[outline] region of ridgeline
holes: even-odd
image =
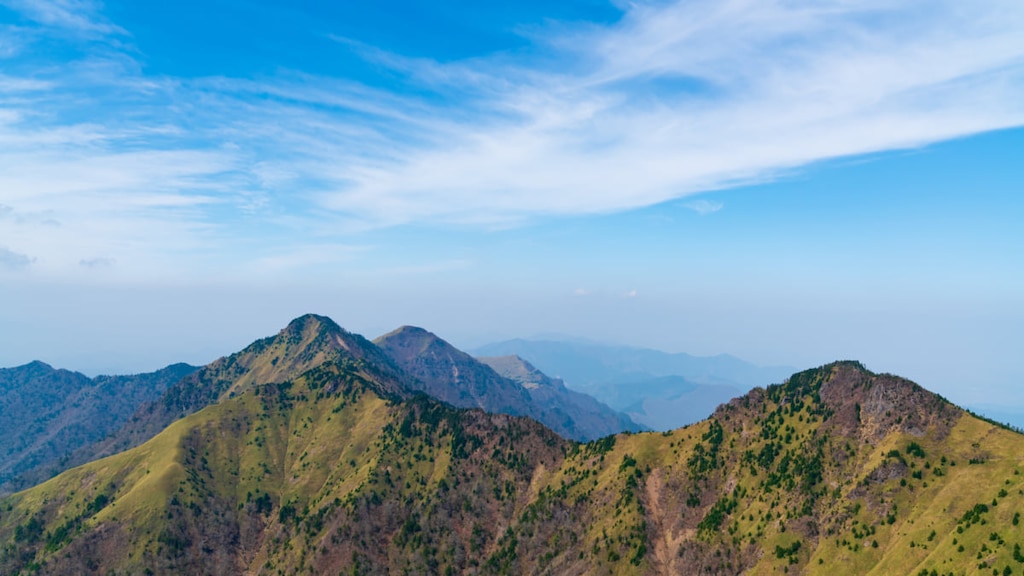
[[[1023,574],[1024,436],[978,419],[904,378],[870,372],[856,362],[839,362],[792,375],[784,384],[757,389],[722,406],[706,421],[666,433],[624,433],[585,443],[566,440],[530,418],[455,407],[425,395],[387,355],[373,353],[361,339],[320,362],[293,362],[296,373],[211,386],[206,407],[174,422],[142,445],[66,472],[42,484],[0,500],[0,573],[377,574]]]

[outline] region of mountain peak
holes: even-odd
[[[375,342],[400,339],[403,340],[422,340],[426,339],[433,340],[439,340],[440,338],[431,332],[423,328],[409,325],[404,325],[375,339]]]
[[[307,313],[292,320],[281,332],[283,334],[307,334],[319,332],[328,333],[344,333],[345,331],[336,323],[331,318],[311,313]]]
[[[531,415],[529,394],[521,386],[502,377],[491,368],[430,332],[418,327],[403,326],[376,339],[374,343],[398,365],[417,379],[415,386],[432,396],[460,407],[480,407],[487,410],[516,415]]]
[[[309,313],[293,319],[278,335],[254,343],[248,350],[278,343],[284,345],[286,355],[295,355],[306,358],[329,352],[344,352],[356,359],[371,358],[378,362],[385,358],[376,347],[362,336],[347,331],[330,318],[326,316]],[[312,364],[303,366],[298,372],[308,369]]]
[[[403,360],[423,355],[432,349],[434,353],[443,353],[448,356],[457,356],[461,360],[468,356],[436,335],[422,328],[418,327],[405,325],[377,338],[373,342],[401,365]]]
[[[529,390],[543,386],[552,387],[564,387],[563,383],[559,380],[551,378],[518,355],[507,355],[503,356],[493,356],[476,358],[481,362],[489,366],[502,376],[511,379]]]
[[[403,325],[389,333],[388,335],[418,336],[426,336],[435,337],[437,336],[425,329],[417,326],[407,325]]]
[[[567,390],[560,381],[551,379],[518,356],[477,359],[458,349],[429,331],[414,326],[403,326],[376,339],[374,343],[400,367],[416,378],[410,386],[458,407],[478,407],[488,411],[514,415],[531,416],[564,436],[579,439],[593,439],[623,430],[638,430],[638,426],[623,414],[617,413],[590,397]]]
[[[33,374],[45,374],[58,371],[50,365],[40,360],[34,360],[21,366],[10,368],[3,368],[3,370],[18,371]]]
[[[834,362],[815,368],[795,373],[784,383],[756,389],[746,395],[721,406],[715,413],[715,417],[722,417],[738,408],[768,401],[795,411],[808,402],[819,407],[827,417],[827,427],[847,437],[857,437],[870,443],[878,442],[893,432],[922,436],[931,429],[938,439],[944,437],[964,412],[940,396],[907,379],[890,374],[877,374],[869,370],[860,362],[847,360]]]

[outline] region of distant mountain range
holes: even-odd
[[[1006,424],[1019,429],[1024,429],[1024,408],[1010,405],[974,404],[966,406],[969,410],[981,416],[997,422]]]
[[[729,355],[701,357],[680,353],[667,353],[656,350],[582,342],[514,339],[484,346],[473,350],[473,354],[480,357],[514,355],[521,357],[545,373],[560,379],[571,389],[590,395],[614,409],[627,413],[634,421],[655,430],[670,430],[707,418],[717,406],[755,387],[781,382],[796,370],[789,367],[759,367]]]
[[[775,574],[1018,574],[1024,566],[1024,474],[1024,435],[974,417],[905,378],[870,372],[857,362],[838,362],[792,375],[782,384],[757,388],[718,407],[708,419],[674,431],[611,435],[585,444],[566,439],[531,418],[456,407],[427,395],[432,392],[469,405],[492,405],[533,412],[530,390],[558,390],[558,383],[520,359],[505,357],[476,362],[423,329],[403,328],[372,343],[322,317],[306,315],[276,335],[211,364],[171,385],[157,401],[143,406],[113,438],[136,447],[77,467],[29,489],[0,498],[0,574]],[[143,442],[149,418],[170,423]]]
[[[170,385],[199,368],[185,364],[174,364],[156,372],[124,376],[101,376],[90,378],[80,373],[56,369],[42,362],[37,361],[18,367],[0,369],[0,494],[3,486],[19,475],[35,468],[56,466],[75,449],[100,440],[124,425],[139,405],[157,399]]]
[[[544,424],[564,437],[577,440],[590,440],[624,431],[639,431],[643,429],[626,416],[584,394],[567,390],[560,381],[550,379],[518,358],[490,359],[476,359],[422,328],[404,326],[373,341],[400,367],[414,378],[411,385],[433,397],[458,407],[471,408],[476,407],[491,412],[530,417]]]

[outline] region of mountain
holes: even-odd
[[[527,384],[503,376],[490,366],[457,349],[434,334],[417,327],[404,326],[377,339],[373,342],[400,367],[415,379],[408,381],[409,386],[457,407],[469,408],[476,407],[491,412],[532,417],[567,438],[589,440],[626,430],[637,431],[641,429],[626,416],[618,413],[581,394],[572,394],[560,384],[543,377],[543,385]]]
[[[585,444],[566,441],[530,419],[458,409],[388,383],[370,364],[346,358],[327,362],[288,382],[251,386],[177,422],[142,446],[67,472],[32,489],[0,499],[0,573],[378,574],[399,573],[535,574],[966,574],[1019,574],[1023,566],[1024,436],[974,417],[904,378],[870,372],[856,362],[840,362],[795,374],[783,384],[756,389],[723,405],[705,421],[671,432],[616,435]]]
[[[747,390],[729,385],[705,385],[693,383],[680,376],[664,376],[621,385],[607,386],[606,393],[616,398],[615,403],[626,406],[621,410],[637,422],[659,431],[674,429],[707,418],[717,406],[743,394]]]
[[[57,464],[75,450],[103,438],[123,425],[140,405],[156,398],[172,384],[198,369],[186,364],[176,364],[151,373],[121,376],[101,376],[90,378],[80,373],[54,368],[42,362],[36,361],[19,367],[0,369],[0,454],[0,494],[13,478],[33,468]]]
[[[50,466],[38,466],[10,482],[16,488],[28,487],[71,467],[136,446],[150,439],[176,420],[256,385],[284,381],[327,361],[344,357],[369,362],[393,382],[401,378],[392,362],[364,337],[346,332],[329,318],[312,314],[308,314],[295,319],[277,335],[259,340],[239,352],[217,360],[168,387],[159,397],[138,407],[125,424],[108,437],[78,449],[61,462]]]
[[[435,572],[445,556],[460,554],[463,562],[494,542],[494,530],[515,515],[517,501],[524,503],[533,474],[542,467],[557,468],[567,442],[533,420],[462,410],[387,383],[369,366],[345,358],[326,362],[289,382],[253,386],[175,423],[147,443],[126,452],[69,471],[33,489],[0,500],[0,573],[147,573],[212,574],[326,572],[386,573],[390,571]]]
[[[0,484],[0,494],[32,486],[67,469],[131,448],[148,440],[176,420],[256,385],[285,381],[327,361],[349,358],[366,363],[392,384],[418,390],[462,407],[481,407],[489,411],[533,416],[569,438],[590,439],[622,431],[643,429],[624,416],[577,393],[538,391],[531,393],[424,330],[402,328],[381,339],[386,345],[384,350],[361,336],[345,331],[328,317],[308,314],[295,319],[277,335],[259,340],[237,353],[223,357],[202,368],[189,367],[187,376],[164,382],[145,398],[131,396],[132,402],[121,406],[119,419],[102,428],[102,433],[79,436],[77,442],[64,446],[57,457],[26,459],[8,471]],[[60,371],[61,379],[86,387],[87,377]],[[113,391],[125,381],[100,377],[101,388]],[[462,377],[448,377],[451,368],[462,370]],[[62,387],[52,387],[61,398],[69,397]],[[96,415],[95,422],[106,422],[108,414]],[[15,418],[11,422],[32,422],[32,418]],[[455,364],[442,363],[453,357]]]
[[[552,379],[518,356],[478,357],[480,362],[490,367],[498,374],[517,383],[529,392],[532,403],[540,411],[536,419],[557,431],[563,430],[563,436],[578,440],[591,440],[625,431],[637,432],[643,429],[626,414],[616,411],[588,395],[568,389],[560,379]]]
[[[472,351],[474,355],[482,357],[516,355],[525,359],[545,373],[561,378],[569,388],[588,394],[616,410],[627,413],[634,421],[656,430],[669,430],[704,419],[720,404],[755,387],[780,382],[796,370],[788,367],[759,367],[728,355],[698,357],[682,353],[672,354],[649,349],[606,345],[589,342],[515,339],[488,345]]]

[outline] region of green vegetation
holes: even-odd
[[[339,354],[280,382],[250,383],[184,419],[132,450],[69,471],[37,487],[0,500],[0,573],[219,573],[290,574],[313,573],[600,573],[604,574],[687,573],[692,566],[705,566],[708,573],[1018,574],[1024,572],[1024,530],[1020,525],[1024,437],[971,417],[904,379],[869,373],[856,363],[838,363],[795,375],[785,384],[757,391],[720,408],[711,419],[670,433],[618,435],[583,444],[566,441],[532,420],[458,409],[395,386],[387,371],[371,360]],[[277,342],[264,342],[261,351],[274,350]]]

